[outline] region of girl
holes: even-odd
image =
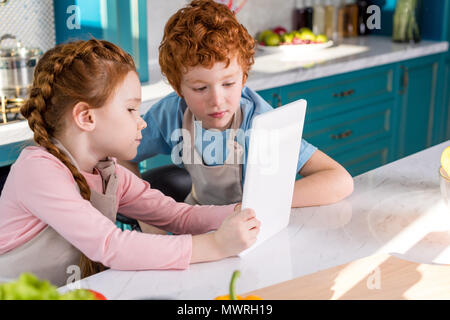
[[[141,130],[147,126],[137,111],[141,102],[141,87],[133,60],[128,54],[110,42],[92,39],[57,46],[46,53],[37,65],[29,99],[21,110],[34,134],[34,139],[38,146],[25,148],[11,169],[0,199],[0,277],[17,277],[21,272],[29,271],[58,285],[65,285],[68,266],[80,264],[84,276],[109,268],[124,270],[167,269],[185,269],[191,263],[215,260],[235,255],[249,246],[255,241],[260,225],[252,210],[234,211],[236,205],[218,206],[195,206],[179,203],[155,190],[128,170],[117,164],[115,158],[128,159],[135,157],[141,138]],[[179,235],[153,235],[121,230],[114,225],[118,209],[128,216],[165,229]]]

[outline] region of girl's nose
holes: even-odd
[[[145,120],[142,120],[144,119],[140,116],[139,115],[138,126],[139,130],[142,130],[146,128],[147,126],[147,124]]]

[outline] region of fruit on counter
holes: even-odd
[[[87,289],[81,289],[73,290],[63,294],[61,294],[57,291],[57,287],[53,285],[48,281],[39,279],[34,275],[30,273],[22,273],[18,279],[12,282],[4,283],[0,284],[0,300],[106,300],[105,296],[95,291]]]
[[[306,28],[301,28],[304,30],[300,31],[300,39],[305,41],[306,40],[315,41],[316,39],[316,37],[314,33],[310,30]]]
[[[279,35],[275,34],[271,34],[267,36],[266,36],[264,41],[265,45],[270,46],[278,46],[280,43],[280,39]]]
[[[275,33],[272,30],[268,29],[267,29],[259,33],[257,38],[259,43],[265,42],[265,38],[269,35],[271,35]]]
[[[292,33],[283,33],[285,34],[281,35],[281,43],[284,44],[292,44],[294,38],[294,34]]]
[[[304,44],[327,43],[328,39],[325,35],[321,34],[315,35],[310,29],[306,28],[302,28],[299,30],[294,30],[287,32],[285,28],[280,26],[273,29],[268,29],[264,30],[258,34],[257,39],[259,44],[263,46],[295,45]]]
[[[276,26],[278,27],[275,27],[272,31],[280,36],[286,33],[287,33],[287,31],[284,27],[280,26]]]
[[[303,27],[299,29],[300,34],[301,33],[306,32],[311,32],[311,29],[310,29],[306,27]]]
[[[229,295],[220,296],[215,298],[215,300],[262,300],[262,298],[258,296],[254,295],[249,295],[245,297],[240,296],[236,295],[235,286],[236,279],[240,276],[240,272],[241,271],[237,270],[233,272],[232,277],[230,282],[229,291],[230,291]]]
[[[446,174],[450,177],[450,146],[447,146],[442,153],[441,158],[441,165]]]
[[[320,34],[316,36],[316,42],[320,43],[324,43],[328,41],[328,40],[327,36],[323,34]]]

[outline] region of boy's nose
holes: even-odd
[[[145,120],[142,120],[144,119],[140,116],[139,115],[138,126],[139,130],[142,130],[146,128],[147,126],[147,124]]]
[[[223,102],[223,93],[221,89],[214,88],[216,89],[211,90],[211,102],[213,106],[220,106]]]

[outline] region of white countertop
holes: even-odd
[[[193,264],[185,271],[120,271],[108,270],[82,280],[80,284],[82,288],[87,288],[101,292],[109,299],[210,299],[228,293],[229,281],[234,270],[238,269],[242,272],[235,288],[240,294],[346,263],[377,253],[390,253],[413,262],[428,263],[450,264],[450,208],[446,207],[441,199],[438,175],[441,153],[450,143],[448,141],[418,153],[368,172],[355,178],[355,191],[350,197],[336,204],[327,206],[293,209],[289,226],[278,234],[242,258],[235,257],[213,262]],[[62,287],[60,291],[65,291],[68,287]]]
[[[422,41],[417,44],[407,44],[393,43],[390,37],[369,36],[367,37],[348,38],[330,48],[311,54],[302,54],[298,56],[294,56],[275,54],[268,54],[258,51],[246,85],[256,91],[329,76],[400,61],[448,51],[448,42]],[[158,65],[151,65],[150,70],[150,82],[142,84],[142,105],[140,109],[141,114],[145,113],[153,104],[173,90],[168,83],[162,76]],[[27,125],[23,122],[0,126],[0,145],[23,141],[31,138],[32,134]]]

